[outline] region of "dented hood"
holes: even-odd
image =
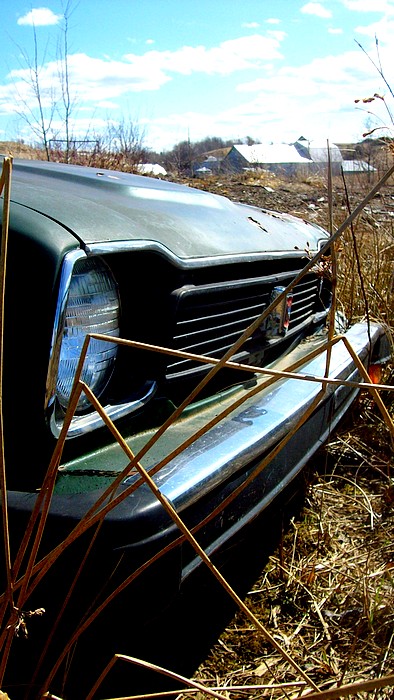
[[[223,197],[181,185],[136,175],[92,168],[34,161],[15,161],[12,180],[11,199],[56,221],[69,231],[86,247],[96,244],[136,241],[152,241],[182,259],[247,255],[266,253],[267,255],[294,251],[317,250],[320,240],[326,240],[328,234],[320,227],[289,215],[271,212],[254,207],[234,203]]]

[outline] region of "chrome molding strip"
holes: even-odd
[[[309,259],[305,252],[296,250],[292,251],[257,252],[240,255],[232,255],[205,257],[201,257],[189,259],[184,259],[177,256],[168,248],[156,241],[152,240],[135,240],[133,241],[123,241],[91,244],[85,247],[86,255],[106,255],[120,253],[126,253],[131,251],[142,252],[151,252],[156,253],[167,259],[176,267],[180,269],[189,269],[228,264],[242,263],[254,261],[272,260],[290,258],[299,258],[304,259],[306,265]],[[319,248],[327,242],[327,238],[318,242]]]
[[[45,410],[53,404],[55,397],[57,370],[57,367],[61,344],[65,310],[66,308],[69,289],[73,269],[76,262],[81,258],[86,258],[85,252],[80,249],[69,252],[64,258],[60,276],[59,288],[52,336],[47,379],[45,405]]]
[[[58,439],[63,424],[64,414],[58,407],[56,401],[56,385],[58,362],[61,345],[65,311],[66,309],[70,282],[75,264],[80,258],[86,258],[86,253],[80,249],[72,251],[65,256],[61,270],[59,288],[50,353],[46,391],[45,408],[49,415],[49,426],[54,437]],[[140,409],[154,396],[157,386],[155,381],[147,382],[145,393],[135,400],[116,405],[109,405],[105,406],[106,413],[112,420],[116,420]],[[70,439],[87,433],[103,425],[103,422],[98,412],[94,411],[88,414],[73,417],[67,436]]]
[[[108,405],[104,406],[104,410],[109,418],[114,421],[141,409],[151,400],[155,393],[157,388],[156,382],[151,381],[147,383],[145,394],[136,400],[116,405]],[[67,439],[71,439],[85,434],[95,429],[104,425],[104,423],[97,411],[79,416],[74,416],[67,434]],[[56,411],[54,410],[50,420],[50,425],[52,433],[56,438],[59,437],[63,422],[62,418],[56,418]]]
[[[329,435],[343,417],[353,401],[355,394],[355,390],[351,390],[348,394],[339,411],[334,415],[332,420],[323,433],[319,435],[318,443],[312,441],[311,445],[305,451],[301,459],[296,461],[295,465],[278,480],[274,487],[261,494],[261,498],[255,506],[239,518],[213,541],[205,547],[205,551],[210,557],[227,541],[260,514],[267,508],[282,491],[286,488],[315,453],[317,448],[326,441]],[[182,582],[200,566],[201,562],[201,557],[195,556],[182,570],[182,574],[181,578]],[[267,466],[266,470],[275,469],[271,464]],[[356,371],[349,378],[353,378],[356,382]]]
[[[317,383],[293,379],[282,379],[242,405],[176,457],[155,476],[156,484],[179,512],[197,501],[226,479],[263,454],[289,432],[319,392],[321,385]],[[343,342],[338,342],[332,349],[332,355],[330,367],[330,378],[345,379],[354,376],[354,363]],[[359,357],[364,360],[368,352],[369,344],[367,325],[359,323],[352,327],[346,335]],[[302,373],[320,376],[324,376],[326,357],[326,351],[301,368]],[[370,331],[373,344],[382,331],[378,326],[371,326]],[[328,387],[328,391],[339,395],[347,390],[342,387]],[[130,481],[134,477],[129,477],[126,482]]]

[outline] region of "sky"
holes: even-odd
[[[67,0],[52,0],[33,2],[0,0],[0,140],[38,141],[33,130],[39,123],[38,101],[34,91],[34,70],[36,66],[44,122],[52,138],[64,138],[64,111],[60,90],[68,84],[71,102],[70,125],[75,139],[95,138],[108,132],[109,126],[132,124],[148,148],[161,152],[184,140],[197,141],[213,135],[239,143],[250,137],[262,143],[292,143],[301,135],[310,140],[338,143],[361,141],[365,132],[376,127],[375,136],[388,132],[382,128],[392,126],[390,113],[394,106],[390,90],[393,86],[394,0],[237,0]],[[59,78],[61,68],[65,68],[64,54],[67,58],[68,82]],[[61,59],[65,38],[68,46]],[[372,102],[361,101],[377,95]]]

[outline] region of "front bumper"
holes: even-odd
[[[92,647],[100,640],[94,655],[97,668],[103,668],[113,654],[122,650],[141,657],[141,636],[148,620],[155,620],[155,635],[158,617],[202,562],[189,545],[183,544],[163,553],[164,546],[178,539],[179,530],[147,485],[143,484],[108,514],[95,533],[94,546],[90,530],[64,550],[29,598],[29,610],[45,605],[47,611],[32,634],[30,645],[14,645],[10,675],[22,683],[21,672],[29,679],[37,666],[41,651],[52,631],[57,615],[70,591],[75,589],[49,650],[45,655],[42,677],[50,671],[73,631],[78,630],[93,605],[103,604],[102,612],[80,638],[68,682],[79,690],[72,697],[86,697],[80,683],[92,659]],[[272,503],[274,508],[282,501],[275,497],[286,495],[287,487],[326,438],[346,411],[357,393],[357,388],[341,385],[328,385],[324,396],[302,425],[294,429],[320,391],[322,384],[296,379],[281,379],[248,400],[178,454],[154,476],[156,483],[190,528],[197,528],[196,538],[209,555],[220,549],[225,552],[233,537]],[[104,485],[127,464],[127,457],[116,444],[62,466],[61,476],[52,500],[39,557],[61,542],[94,504],[105,487],[91,488],[103,478]],[[181,420],[174,424],[146,456],[145,467],[153,466],[214,417],[221,410],[247,393],[249,384],[211,402],[194,405]],[[23,534],[37,494],[11,491],[8,495],[11,542],[14,551]],[[358,357],[366,364],[374,347],[378,351],[384,336],[381,327],[357,324],[346,335]],[[340,341],[333,347],[329,377],[342,380],[358,380],[358,370],[344,343]],[[311,351],[319,341],[315,338],[306,341],[274,367],[281,369]],[[326,356],[325,351],[301,368],[303,374],[324,376]],[[256,469],[286,435],[287,443],[261,471]],[[126,438],[135,453],[152,434]],[[129,487],[135,476],[128,476],[117,490],[119,495]],[[239,492],[235,500],[229,501],[237,488]],[[148,634],[150,658],[152,636]],[[154,555],[158,557],[154,564],[148,561]],[[139,567],[149,563],[142,574]],[[105,471],[106,476],[96,476]]]
[[[153,478],[162,493],[191,526],[208,516],[243,480],[247,480],[254,467],[287,435],[293,431],[320,391],[323,384],[299,379],[283,378],[247,400],[169,461]],[[311,456],[321,445],[351,404],[358,390],[349,386],[328,384],[323,398],[302,427],[297,429],[282,450],[264,469],[254,482],[203,533],[204,545],[213,550],[267,506],[296,475]],[[49,517],[52,546],[80,520],[114,476],[125,467],[128,461],[119,445],[115,444],[62,466],[58,489],[53,496]],[[112,551],[126,548],[134,550],[138,560],[145,550],[150,552],[178,534],[177,528],[145,483],[107,514],[104,526],[107,545]],[[242,397],[251,388],[249,382],[212,402],[195,405],[161,437],[144,458],[144,467],[149,469],[214,418],[218,413]],[[380,326],[359,323],[348,330],[346,336],[355,352],[364,364],[384,334]],[[339,341],[332,348],[329,379],[360,381],[359,372],[343,341]],[[10,491],[9,498],[11,521],[29,514],[36,498],[35,494]],[[312,337],[275,365],[276,369],[283,369],[312,350],[321,340]],[[304,375],[324,377],[326,363],[326,350],[298,370]],[[125,439],[135,454],[153,433],[149,432]],[[138,476],[132,475],[123,480],[118,492],[125,491]],[[100,488],[91,488],[100,482],[99,473],[104,474]],[[256,386],[263,381],[257,378]]]

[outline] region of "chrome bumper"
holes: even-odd
[[[154,478],[161,491],[180,513],[258,457],[262,457],[281,439],[292,430],[318,394],[322,387],[321,383],[287,378],[280,380],[244,403],[193,443],[158,472]],[[359,381],[359,373],[343,341],[339,341],[332,348],[329,377],[331,379]],[[360,323],[350,328],[346,336],[359,358],[364,362],[368,355],[370,338],[373,346],[383,331],[379,325],[372,325],[369,332],[366,324]],[[333,424],[336,410],[346,397],[354,398],[358,390],[344,385],[328,385],[323,401],[333,397],[334,412]],[[327,351],[323,351],[316,358],[302,366],[299,371],[304,375],[324,377]],[[319,435],[311,435],[311,445],[315,442],[319,446]],[[186,433],[191,429],[185,424]],[[310,451],[307,445],[305,451]]]

